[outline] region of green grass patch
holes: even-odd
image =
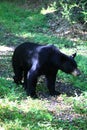
[[[21,32],[26,32],[24,31],[28,32],[31,31],[35,31],[37,28],[44,27],[46,28],[45,16],[40,13],[41,12],[35,11],[37,12],[29,10],[28,10],[21,8],[20,8],[13,3],[4,2],[0,2],[0,23],[3,24],[4,24],[4,25],[7,29],[13,33],[17,34],[21,34]],[[9,5],[9,9],[8,7]]]
[[[8,80],[7,78],[7,80],[4,78],[0,78],[0,97],[2,98],[6,98],[6,97],[10,100],[19,100],[25,97],[26,97],[26,95],[22,87],[23,86],[16,86],[13,82],[12,80]]]
[[[15,102],[10,102],[7,100],[5,101],[0,103],[0,122],[1,126],[7,130],[26,130],[24,129],[33,130],[31,129],[36,130],[41,130],[39,129],[45,130],[43,129],[52,130],[58,130],[62,129],[77,130],[80,128],[86,130],[87,125],[87,121],[85,120],[80,120],[82,119],[75,120],[70,123],[68,121],[58,120],[54,118],[53,119],[53,115],[49,113],[45,108],[44,110],[44,106],[42,109],[36,109],[34,105],[33,104],[33,109],[28,109],[28,111],[21,109],[20,104],[19,104]],[[32,104],[30,99],[29,101],[28,99],[29,103],[31,103]],[[34,104],[35,103],[37,102],[33,100]],[[38,100],[37,103],[40,103]],[[79,121],[79,126],[78,124]],[[24,105],[23,103],[22,105]]]

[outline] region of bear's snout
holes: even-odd
[[[82,74],[81,73],[79,69],[75,69],[71,74],[74,76],[78,76]]]

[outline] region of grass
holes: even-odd
[[[61,94],[60,98],[64,98],[61,100],[61,104],[65,105],[65,107],[70,106],[74,112],[74,114],[79,114],[80,116],[70,121],[70,120],[59,119],[58,114],[63,113],[64,113],[64,108],[60,107],[59,101],[56,107],[54,103],[53,106],[55,106],[54,110],[49,110],[51,106],[49,102],[53,102],[48,99],[42,98],[34,100],[27,96],[22,86],[16,86],[13,82],[13,78],[12,80],[13,73],[11,65],[11,60],[12,52],[8,51],[6,52],[3,50],[4,53],[0,52],[0,76],[1,74],[0,81],[0,129],[7,130],[61,130],[82,130],[80,129],[86,130],[87,128],[87,74],[87,42],[81,41],[76,42],[78,43],[73,43],[73,42],[64,38],[60,38],[52,35],[51,34],[49,30],[48,20],[46,16],[46,15],[41,14],[41,10],[34,10],[32,13],[32,9],[27,9],[20,6],[17,6],[17,4],[9,2],[0,2],[0,45],[9,46],[15,46],[27,40],[29,41],[38,42],[42,44],[46,43],[47,44],[54,44],[67,54],[71,54],[77,50],[77,55],[76,60],[80,69],[82,73],[81,76],[76,78],[69,75],[64,74],[63,72],[59,71],[58,75],[58,79],[62,81],[64,83],[68,83],[72,85],[77,88],[81,89],[83,93],[79,96],[77,95],[74,97],[69,97],[62,94]],[[38,86],[38,90],[36,91],[47,91],[42,88],[39,87],[44,87],[44,84],[39,84]],[[50,6],[47,11],[47,12],[50,10]],[[68,113],[66,109],[65,111],[67,113]],[[60,109],[57,108],[59,107]],[[56,111],[56,116],[55,114]]]
[[[39,27],[44,27],[45,19],[44,15],[43,15],[39,13],[34,11],[32,13],[30,10],[22,9],[19,8],[13,4],[10,4],[9,7],[9,9],[7,5],[8,3],[1,3],[0,8],[0,17],[1,15],[0,19],[1,23],[5,25],[4,26],[8,29],[13,33],[21,35],[21,33],[23,33],[31,31],[35,31],[35,29],[37,29]]]
[[[62,129],[77,130],[80,128],[86,130],[87,124],[87,120],[85,119],[79,119],[73,120],[70,124],[68,121],[58,120],[55,118],[53,116],[50,112],[47,111],[44,104],[45,104],[45,102],[37,99],[38,100],[33,100],[29,98],[28,98],[25,100],[21,100],[21,102],[17,101],[19,100],[12,101],[8,101],[10,100],[6,98],[3,100],[2,98],[0,101],[0,123],[1,127],[7,130],[26,130],[24,129],[30,130],[34,129],[35,130],[41,130],[39,129],[46,130],[44,129],[51,130],[58,130]],[[79,122],[79,126],[78,124]]]

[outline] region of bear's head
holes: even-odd
[[[77,68],[77,64],[75,60],[73,59],[76,57],[76,53],[74,53],[74,54],[70,56],[64,55],[62,57],[62,63],[61,70],[66,73],[71,74],[75,76],[79,76],[81,74],[79,69]]]

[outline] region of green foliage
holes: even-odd
[[[83,116],[87,116],[87,93],[83,93],[85,94],[80,96],[81,97],[76,97],[74,101],[74,109],[77,113],[86,114]],[[85,101],[85,99],[86,99],[86,100]]]
[[[63,10],[62,13],[63,17],[72,22],[76,22],[85,23],[87,22],[87,10],[86,5],[87,7],[87,1],[85,0],[81,0],[79,1],[77,0],[78,1],[74,0],[70,1],[72,0],[65,0],[67,1],[61,0],[63,1],[59,1],[60,4]]]

